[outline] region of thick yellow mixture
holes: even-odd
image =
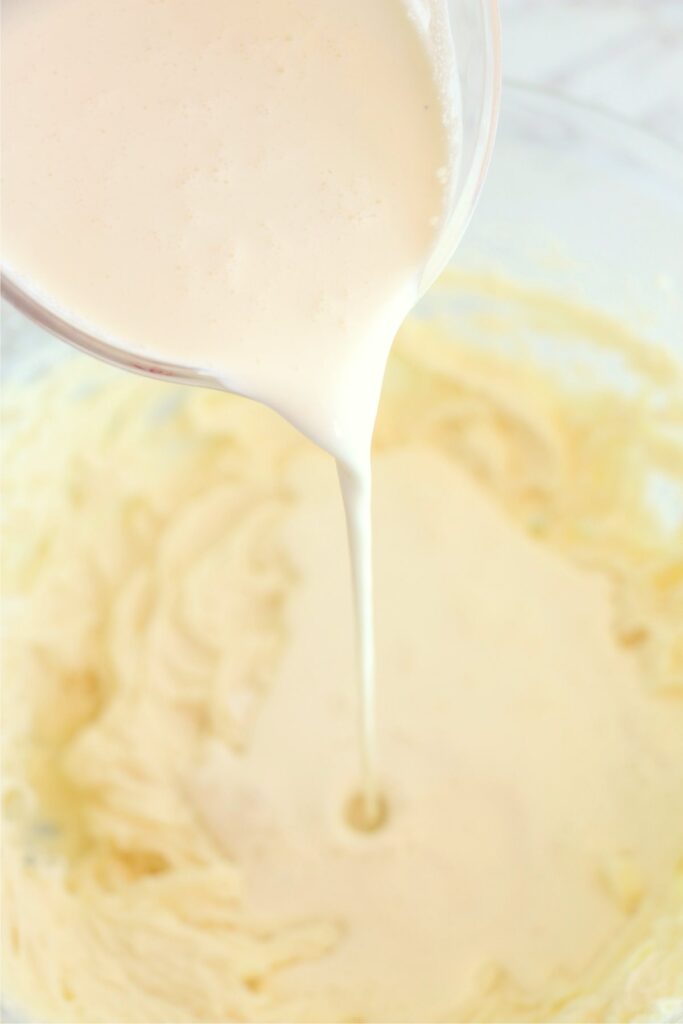
[[[356,781],[356,720],[350,592],[342,515],[331,461],[262,407],[232,397],[153,384],[76,358],[38,382],[11,390],[6,399],[4,622],[4,971],[7,993],[37,1019],[67,1022],[650,1020],[676,1011],[683,998],[683,531],[677,514],[683,481],[681,371],[644,352],[613,323],[489,281],[510,316],[500,324],[501,339],[517,316],[569,347],[573,333],[620,365],[629,383],[611,391],[584,370],[559,383],[556,371],[442,334],[436,325],[413,322],[403,330],[390,366],[376,438],[376,535],[380,748],[390,818],[376,835],[354,833],[343,812]],[[646,475],[653,469],[673,515],[663,524],[647,498]]]

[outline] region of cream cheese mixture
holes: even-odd
[[[680,370],[640,348],[618,326],[550,298],[460,278],[456,288],[475,297],[496,292],[501,339],[515,337],[515,317],[565,345],[559,365],[569,366],[576,338],[641,382],[622,393],[584,373],[570,382],[419,321],[404,327],[389,368],[375,446],[381,777],[390,812],[382,828],[368,836],[349,828],[343,805],[356,777],[355,708],[348,678],[352,670],[352,613],[342,517],[330,462],[273,413],[240,398],[159,385],[76,359],[6,397],[4,642],[5,972],[9,993],[37,1020],[93,1022],[619,1021],[669,1019],[683,990],[683,525],[662,525],[647,500],[647,474],[659,474],[682,499]]]
[[[370,442],[389,347],[420,290],[452,202],[459,143],[452,49],[443,0],[111,0],[5,0],[3,7],[3,257],[14,280],[148,369],[151,362],[200,369],[213,383],[251,398],[165,387],[77,359],[7,394],[5,425],[3,971],[8,993],[33,1020],[111,1024],[216,1022],[623,1021],[671,1017],[683,993],[683,525],[661,523],[648,498],[654,482],[682,498],[680,376],[614,325],[545,296],[460,278],[459,289],[497,295],[505,339],[505,303],[543,323],[544,338],[581,336],[642,379],[639,391],[573,383],[418,321],[406,325],[389,371],[375,446],[379,714],[375,717],[370,511]],[[360,792],[353,649],[354,600],[362,683]],[[345,525],[334,468],[322,449],[336,457],[345,503]]]

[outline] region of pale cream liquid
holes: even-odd
[[[12,274],[84,327],[133,353],[207,371],[224,387],[257,398],[280,412],[337,459],[347,515],[360,647],[362,766],[366,813],[375,815],[378,788],[375,745],[370,506],[370,443],[386,359],[395,332],[418,295],[420,277],[443,220],[455,145],[444,115],[444,68],[436,65],[425,3],[417,20],[400,0],[252,0],[248,3],[178,0],[5,0],[4,13],[3,184],[4,259]]]

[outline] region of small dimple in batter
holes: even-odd
[[[500,308],[568,339],[573,327],[593,348],[620,354],[629,373],[641,375],[642,392],[563,387],[552,374],[414,321],[403,330],[389,370],[375,442],[379,731],[386,816],[375,830],[354,829],[352,809],[358,783],[351,603],[343,524],[333,465],[273,414],[240,399],[155,385],[77,360],[8,397],[6,437],[4,950],[9,994],[41,1021],[568,1021],[652,1019],[683,992],[683,817],[683,655],[680,523],[663,527],[646,500],[648,469],[681,495],[683,456],[672,426],[681,413],[674,368],[652,357],[641,365],[629,337],[597,317],[496,284]]]

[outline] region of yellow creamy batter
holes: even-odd
[[[434,324],[413,322],[404,328],[390,364],[375,441],[379,744],[390,817],[375,835],[356,834],[345,822],[344,807],[358,780],[350,591],[342,514],[332,462],[273,414],[245,400],[138,380],[79,358],[7,396],[5,437],[4,698],[4,974],[9,994],[38,1020],[105,1022],[334,1021],[620,1021],[669,1016],[683,1000],[683,528],[676,516],[683,480],[681,370],[644,351],[620,328],[590,313],[492,281],[460,280],[459,288],[497,290],[502,320],[477,325],[505,341],[521,318],[568,352],[577,337],[622,370],[626,385],[609,388],[585,367],[560,379],[553,366],[511,358],[505,345],[475,346]],[[648,499],[653,478],[675,514],[663,523]]]

